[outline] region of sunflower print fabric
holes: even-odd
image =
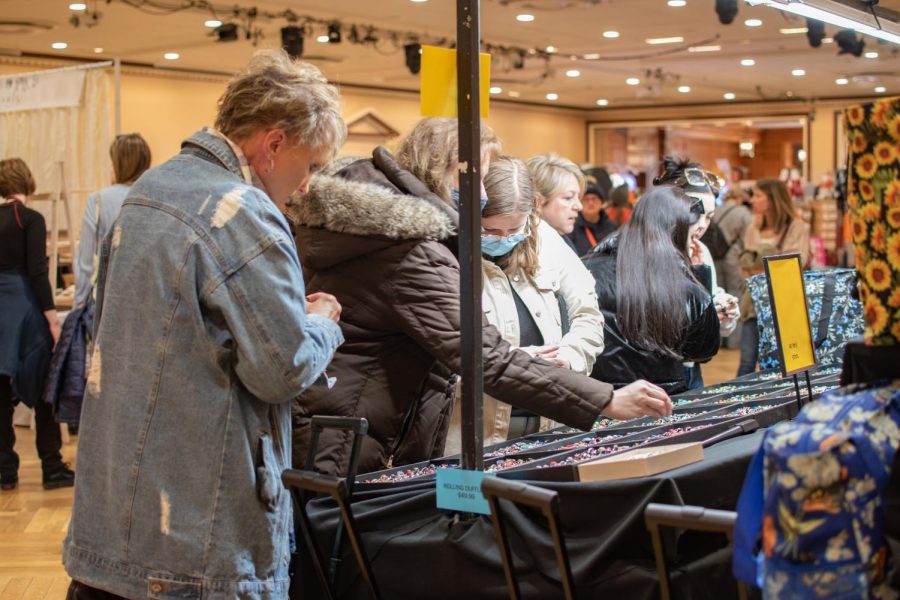
[[[850,158],[848,172],[848,203],[852,236],[855,245],[856,265],[859,275],[859,289],[865,321],[865,343],[872,345],[894,345],[900,343],[900,98],[887,98],[869,104],[853,106],[845,110]]]

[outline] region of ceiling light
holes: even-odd
[[[858,32],[891,42],[900,44],[900,35],[890,30],[879,28],[868,22],[859,20],[856,12],[847,12],[841,15],[838,11],[847,10],[847,8],[835,3],[828,4],[834,7],[835,12],[794,0],[750,0],[751,5],[764,5],[801,16],[814,19],[840,27],[853,29]],[[880,24],[895,25],[886,20]]]
[[[682,43],[685,39],[679,35],[674,37],[656,38],[649,38],[645,40],[647,44],[654,45],[660,45],[676,43]]]
[[[530,14],[520,14],[516,16],[516,20],[520,22],[533,22],[535,19],[534,15]]]
[[[327,25],[327,35],[329,43],[337,44],[342,42],[341,26],[339,22],[333,22]]]
[[[854,30],[850,29],[844,29],[834,36],[837,43],[840,49],[839,54],[851,54],[857,57],[862,56],[865,45],[865,40],[858,36]]]
[[[551,54],[557,52],[557,48],[555,46],[550,45],[549,47],[548,45],[545,49],[546,52]]]
[[[177,60],[180,58],[180,54],[176,52],[168,52],[163,55],[164,60]]]
[[[694,53],[712,52],[716,52],[721,51],[722,47],[719,45],[709,45],[705,46],[695,46],[688,48],[688,51]]]
[[[835,40],[831,37],[825,37],[822,39],[822,43],[829,44],[833,43],[834,41]]]
[[[237,24],[233,23],[225,23],[215,29],[215,33],[219,42],[226,42],[235,41],[238,39],[239,33]]]
[[[517,98],[521,96],[520,92],[514,90],[510,90],[508,93],[509,96],[515,98]]]
[[[741,65],[747,67],[754,66],[756,63],[754,59],[742,59],[740,62]]]
[[[678,92],[683,93],[690,93],[691,89],[690,86],[679,86],[678,88]]]
[[[502,88],[497,86],[494,86],[489,88],[489,92],[492,94],[499,94],[503,92]]]
[[[607,106],[609,103],[610,102],[606,99],[598,99],[595,103],[599,106]]]
[[[630,78],[626,79],[626,84],[631,86],[635,86],[640,84],[640,79],[631,77],[633,78]]]
[[[571,69],[571,70],[566,71],[566,76],[572,78],[578,77],[582,74],[579,70],[575,69]]]
[[[838,85],[847,85],[850,81],[846,78],[839,78],[834,81]]]
[[[411,0],[412,2],[417,3],[423,3],[429,1],[427,0]]]
[[[865,58],[872,59],[876,59],[879,57],[879,53],[875,51],[870,51],[864,53]]]
[[[546,99],[551,101],[555,101],[559,98],[558,94],[552,92],[547,94],[546,95]]]
[[[729,92],[723,94],[723,98],[726,100],[734,100],[736,97],[735,93]]]
[[[217,19],[212,19],[204,21],[204,26],[210,28],[217,28],[221,26],[222,25],[222,21]]]
[[[328,35],[323,34],[316,37],[317,42],[322,43],[328,43],[330,40]]]
[[[823,39],[825,36],[825,25],[823,22],[812,19],[807,19],[807,31],[806,36],[811,47],[816,48],[821,47]]]
[[[881,86],[879,86],[874,88],[874,92],[877,93],[884,93],[887,91],[885,87]]]
[[[73,3],[69,5],[69,9],[73,11],[84,11],[87,9],[87,5],[84,3]]]
[[[780,28],[780,33],[788,35],[799,34],[805,34],[809,30],[805,27],[799,27],[797,28]]]
[[[668,0],[667,4],[671,7],[683,7],[687,5],[687,4],[686,0]]]
[[[620,34],[618,31],[609,30],[611,31],[604,31],[602,35],[603,35],[604,38],[611,39],[619,38]]]
[[[602,56],[598,53],[587,53],[589,54],[584,54],[582,58],[585,60],[597,60]]]
[[[68,44],[64,42],[55,42],[51,44],[51,48],[58,50],[66,49],[68,46]]]
[[[748,27],[758,27],[762,26],[763,22],[759,19],[748,19],[743,23]]]
[[[93,49],[94,53],[99,54],[104,52],[104,49],[101,47],[96,47]]]
[[[404,46],[405,65],[413,76],[420,73],[421,69],[421,63],[422,47],[420,43],[409,43]]]
[[[727,25],[732,23],[739,12],[738,1],[736,0],[715,0],[715,9],[721,24]]]
[[[796,77],[801,77],[806,75],[806,71],[803,69],[796,69],[792,70],[791,74]]]

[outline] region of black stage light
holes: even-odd
[[[421,44],[417,43],[409,43],[404,46],[406,66],[413,75],[419,74],[421,67]]]
[[[733,22],[738,13],[738,0],[716,0],[715,8],[721,23],[727,25]]]
[[[295,26],[287,26],[280,29],[282,46],[289,56],[296,59],[303,55],[304,43],[304,33],[302,28]]]
[[[330,23],[327,28],[327,32],[329,40],[329,43],[341,43],[342,39],[341,31],[341,27],[339,23]]]
[[[811,47],[820,47],[825,36],[825,24],[821,21],[811,19],[807,19],[807,37]]]
[[[851,54],[857,57],[862,55],[865,45],[865,41],[857,35],[855,31],[851,29],[844,29],[834,36],[834,41],[840,48],[839,54]]]
[[[513,55],[512,65],[514,69],[523,69],[525,65],[525,59],[526,55],[524,51],[521,50]]]
[[[234,41],[238,39],[238,26],[233,23],[225,23],[216,28],[215,31],[219,42]]]

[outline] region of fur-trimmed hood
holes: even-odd
[[[336,263],[398,243],[413,240],[445,240],[455,235],[458,219],[457,213],[410,173],[402,168],[384,148],[376,148],[372,159],[341,159],[313,178],[308,193],[291,199],[285,212],[297,227],[300,254],[305,264],[323,266]]]

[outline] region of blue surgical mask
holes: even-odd
[[[481,248],[483,253],[492,257],[499,257],[507,254],[528,237],[528,233],[524,232],[520,232],[505,236],[481,236]]]
[[[453,203],[455,208],[459,211],[460,197],[460,190],[457,188],[451,188],[450,192]],[[488,200],[487,196],[481,196],[480,199],[481,210],[483,210]]]

